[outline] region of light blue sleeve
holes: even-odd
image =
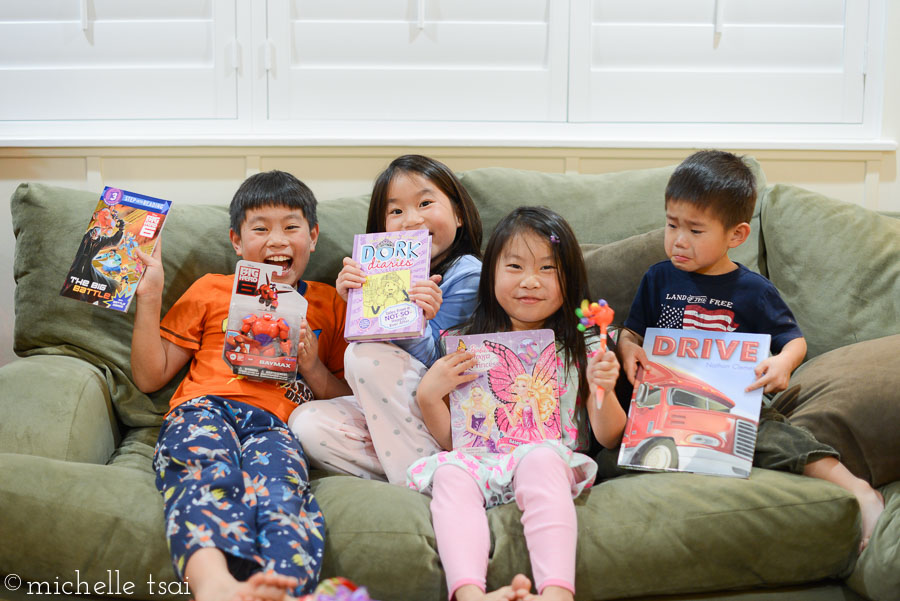
[[[470,255],[464,255],[445,273],[440,286],[442,293],[442,305],[434,319],[427,322],[424,335],[419,338],[395,341],[395,344],[429,367],[443,354],[440,343],[441,331],[467,321],[475,307],[477,292],[481,274],[481,261]]]

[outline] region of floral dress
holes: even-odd
[[[576,366],[564,367],[559,347],[557,347],[557,361],[559,378],[560,418],[562,425],[562,439],[527,443],[518,446],[509,453],[475,453],[458,450],[444,451],[421,459],[412,464],[407,473],[407,486],[422,493],[430,494],[434,474],[437,468],[445,464],[455,465],[465,470],[478,484],[485,499],[486,507],[491,507],[515,501],[512,483],[516,467],[523,457],[536,448],[543,446],[550,448],[566,461],[573,471],[575,483],[572,490],[573,498],[592,485],[597,472],[597,465],[591,458],[580,452],[588,448],[589,425],[585,407],[576,405],[578,386],[578,375]],[[589,352],[599,346],[599,338],[591,335],[586,341]]]

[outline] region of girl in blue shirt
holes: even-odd
[[[405,155],[394,160],[377,178],[373,188],[366,229],[367,233],[427,229],[432,237],[431,278],[411,285],[408,297],[423,309],[427,321],[423,337],[389,342],[360,342],[349,345],[345,357],[345,377],[354,395],[307,403],[295,409],[288,423],[300,439],[314,467],[405,485],[407,468],[417,459],[437,453],[441,448],[426,429],[414,395],[421,377],[440,355],[439,338],[442,331],[467,320],[474,308],[481,270],[482,220],[469,194],[446,164],[420,155]],[[366,279],[359,264],[347,256],[336,282],[338,293],[346,299],[348,290],[361,287]]]

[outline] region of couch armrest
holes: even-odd
[[[70,461],[105,464],[114,451],[119,440],[118,427],[113,413],[106,381],[101,372],[85,361],[71,357],[55,355],[35,355],[14,361],[0,368],[0,452],[34,455]]]

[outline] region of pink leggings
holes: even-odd
[[[536,587],[539,593],[551,585],[563,587],[574,593],[575,561],[577,534],[576,514],[572,496],[574,477],[566,462],[552,449],[537,448],[521,459],[513,479],[516,502],[522,513],[522,522]],[[490,535],[483,496],[478,486],[468,473],[457,466],[445,465],[438,468],[434,474],[431,510],[435,534],[451,600],[458,588],[466,584],[473,584],[485,591],[490,541]]]

